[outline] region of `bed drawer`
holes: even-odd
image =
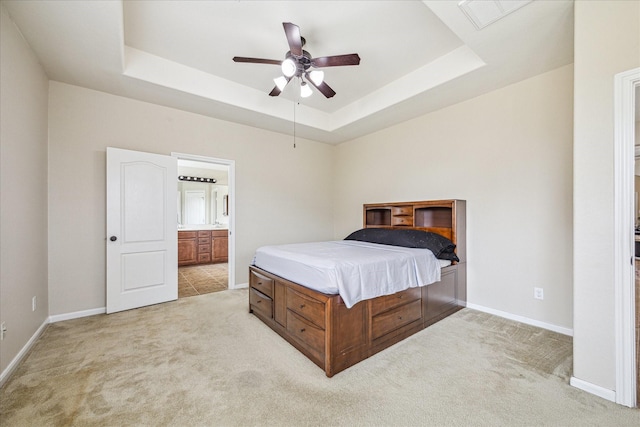
[[[325,329],[325,305],[321,302],[301,294],[289,288],[288,287],[286,292],[287,308],[288,309],[303,317],[314,324],[321,329]]]
[[[252,288],[251,288],[249,292],[249,300],[251,309],[267,318],[272,318],[273,308],[272,299],[258,291]]]
[[[250,286],[255,289],[264,294],[272,298],[273,298],[273,294],[274,280],[268,277],[254,271],[255,270],[250,270]]]
[[[422,290],[418,287],[414,288],[410,288],[391,295],[383,296],[371,300],[371,315],[375,316],[383,312],[396,307],[421,298]]]
[[[290,310],[287,310],[287,331],[297,340],[304,344],[305,348],[313,354],[318,359],[323,360],[325,344],[325,331],[294,312]]]
[[[413,226],[413,217],[411,216],[393,216],[392,219],[392,225],[395,226],[409,226],[407,227]]]
[[[392,331],[417,320],[421,319],[422,313],[421,300],[417,300],[395,308],[373,317],[372,318],[372,339],[374,340]]]
[[[392,215],[395,216],[412,216],[413,214],[413,206],[395,206],[393,207],[392,208]]]

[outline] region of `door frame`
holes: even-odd
[[[636,406],[635,284],[634,189],[635,141],[635,90],[640,84],[640,67],[621,73],[614,76],[614,254],[615,323],[615,338],[616,382],[615,399],[616,403],[631,407]]]
[[[228,166],[229,211],[228,242],[228,289],[236,289],[235,272],[235,217],[235,161],[233,160],[196,155],[182,153],[172,152],[171,156],[175,157],[179,160],[189,160]]]

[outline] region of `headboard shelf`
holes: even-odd
[[[466,201],[453,199],[447,200],[425,201],[363,204],[363,228],[417,229],[436,233],[444,236],[451,240],[457,246],[456,253],[463,263],[466,258]]]
[[[383,226],[391,226],[391,207],[386,208],[377,208],[365,209],[365,223],[368,227]]]
[[[453,220],[451,207],[444,207],[431,206],[427,207],[418,207],[414,208],[415,222],[416,227],[440,227],[451,228]]]

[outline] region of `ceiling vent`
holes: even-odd
[[[478,30],[479,30],[495,22],[509,14],[532,2],[534,0],[463,0],[458,5]]]

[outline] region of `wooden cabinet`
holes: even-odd
[[[228,261],[228,230],[198,230],[196,231],[178,231],[178,265],[181,266],[197,264],[204,264],[226,262]]]
[[[196,264],[198,263],[198,252],[197,231],[178,231],[178,265],[180,266]]]
[[[212,248],[212,262],[215,263],[228,262],[228,230],[211,230]]]
[[[207,230],[198,231],[198,264],[206,264],[211,263],[212,258],[211,255],[211,232]]]

